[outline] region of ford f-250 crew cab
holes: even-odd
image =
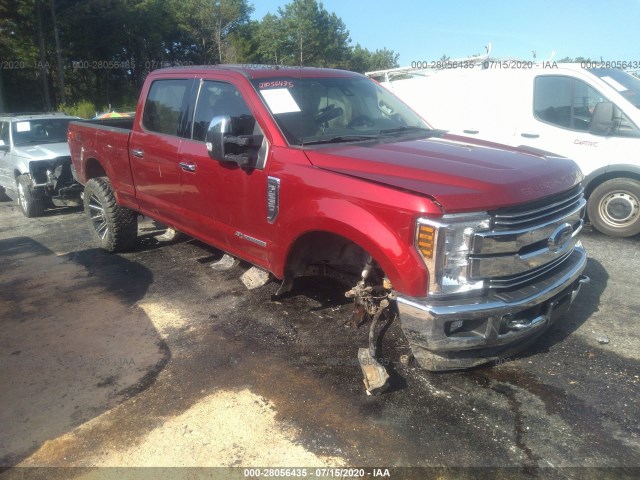
[[[288,292],[295,277],[312,274],[331,274],[353,286],[346,295],[354,299],[357,323],[372,317],[370,339],[381,314],[396,314],[418,364],[429,370],[466,368],[507,355],[527,345],[564,313],[585,281],[586,255],[578,238],[585,209],[579,168],[572,162],[460,137],[443,137],[388,91],[363,75],[328,69],[218,66],[158,70],[150,74],[144,84],[131,130],[83,123],[70,123],[68,138],[77,181],[85,185],[84,203],[89,220],[102,247],[112,251],[126,249],[135,242],[138,212],[258,266],[282,281],[278,295]],[[358,351],[369,392],[384,388],[384,374],[370,369],[375,347]]]

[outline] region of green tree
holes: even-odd
[[[286,31],[285,25],[281,18],[273,14],[267,14],[259,24],[256,31],[257,39],[257,50],[260,61],[265,63],[279,65],[284,64],[285,57],[290,58],[292,55],[287,44],[288,38]]]
[[[267,63],[345,68],[360,72],[397,67],[398,54],[386,49],[371,51],[358,44],[353,48],[345,23],[334,13],[330,13],[317,0],[295,0],[259,21],[249,20],[253,8],[247,0],[0,0],[0,58],[7,67],[0,70],[0,111],[32,111],[53,108],[57,105],[74,106],[92,104],[98,106],[133,107],[143,81],[150,70],[165,66],[224,62]]]
[[[301,64],[322,67],[344,67],[349,55],[349,44],[350,40],[349,33],[343,21],[334,13],[329,13],[322,4],[314,0],[295,0],[290,4],[286,5],[283,15],[283,20],[287,29],[291,34],[289,40],[292,44]]]
[[[275,53],[272,58],[278,56],[277,51],[281,50],[277,63],[293,65],[306,65],[322,67],[345,67],[349,59],[350,50],[349,45],[350,40],[348,31],[343,21],[333,13],[329,13],[322,4],[314,0],[294,0],[283,8],[279,8],[277,17],[273,15],[265,17],[266,27],[263,31],[262,41],[266,41],[270,36],[272,41],[263,45],[261,52],[268,54],[275,48]]]
[[[259,35],[261,23],[256,21],[250,21],[240,25],[231,32],[228,37],[228,44],[226,56],[226,61],[233,63],[243,63],[247,64],[256,63],[261,63],[264,61],[259,51]]]
[[[376,50],[372,52],[366,48],[364,48],[358,43],[353,48],[350,54],[348,65],[348,69],[356,72],[363,73],[370,71],[385,70],[399,67],[398,61],[399,55],[385,48]]]
[[[170,0],[171,15],[177,20],[179,28],[191,38],[199,61],[206,64],[226,61],[225,56],[231,46],[229,37],[237,29],[248,22],[253,9],[245,0]]]

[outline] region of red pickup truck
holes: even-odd
[[[232,66],[202,67],[155,70],[146,79],[132,124],[124,128],[75,122],[70,124],[68,137],[76,180],[85,185],[84,206],[101,247],[111,251],[126,250],[135,242],[139,212],[255,265],[282,281],[278,294],[287,293],[296,277],[312,274],[331,274],[353,287],[346,294],[354,299],[358,318],[378,320],[382,312],[396,312],[417,363],[428,370],[463,369],[507,355],[529,344],[567,310],[583,282],[586,256],[579,239],[585,209],[579,169],[572,161],[455,136],[434,130],[391,93],[363,75],[329,69]]]

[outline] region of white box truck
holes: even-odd
[[[482,60],[474,64],[466,63],[439,70],[395,69],[368,74],[399,96],[434,127],[461,135],[517,147],[533,148],[570,158],[578,163],[586,177],[583,184],[588,201],[588,215],[593,227],[606,234],[623,237],[640,234],[640,79],[616,68],[592,68],[595,63],[569,64],[546,62],[540,63],[512,61]]]

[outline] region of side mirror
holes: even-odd
[[[0,140],[0,152],[8,152],[10,149],[10,145],[8,145],[4,144],[4,142]]]
[[[606,136],[611,134],[617,126],[617,122],[614,119],[614,112],[615,108],[613,103],[609,102],[600,102],[595,105],[595,108],[591,119],[589,131],[595,135]]]
[[[237,117],[223,116],[216,116],[211,120],[206,136],[206,146],[210,157],[215,160],[235,163],[242,168],[253,168],[257,159],[257,151],[262,143],[263,135],[236,135],[239,129],[236,125],[237,121]]]
[[[231,117],[227,116],[215,116],[210,123],[206,136],[206,146],[210,157],[217,160],[225,160],[225,135],[231,134]]]

